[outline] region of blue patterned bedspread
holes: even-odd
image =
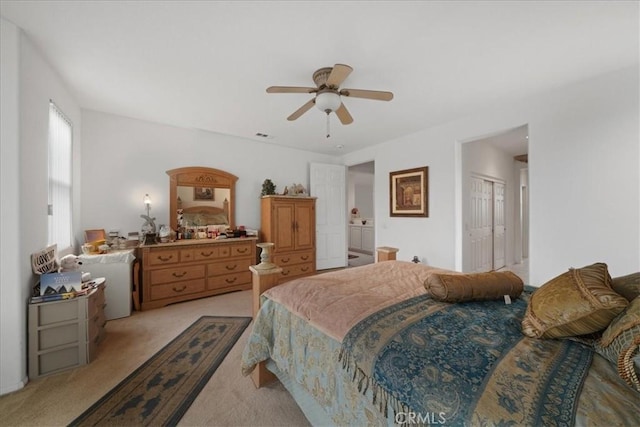
[[[574,425],[578,393],[592,361],[593,351],[585,345],[568,340],[538,340],[525,337],[521,332],[521,321],[530,294],[526,293],[507,306],[503,301],[473,302],[454,304],[437,302],[424,295],[397,304],[371,315],[353,327],[343,340],[339,358],[360,391],[373,396],[373,402],[384,412],[393,407],[396,422],[401,421],[397,414],[425,424],[480,425],[490,419],[493,425]]]

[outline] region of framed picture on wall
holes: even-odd
[[[210,187],[194,187],[194,200],[202,200],[213,201],[214,199],[214,189]]]
[[[421,167],[412,169],[390,172],[390,216],[395,217],[428,217],[428,167]]]

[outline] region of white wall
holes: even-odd
[[[0,181],[0,214],[0,326],[11,325],[0,329],[0,394],[4,394],[22,387],[27,380],[24,369],[25,351],[24,345],[26,332],[23,321],[20,327],[14,327],[15,320],[24,318],[24,303],[22,287],[15,285],[21,283],[20,261],[21,257],[20,230],[19,161],[20,157],[19,124],[19,43],[20,33],[17,27],[4,19],[0,19]]]
[[[380,145],[343,156],[344,164],[354,164],[374,158],[376,162],[375,182],[376,200],[376,245],[399,247],[398,259],[410,260],[416,254],[423,262],[440,267],[461,269],[462,251],[462,220],[461,143],[483,135],[529,123],[530,247],[530,283],[536,287],[571,267],[578,267],[597,261],[607,262],[613,276],[640,270],[640,174],[638,166],[640,156],[638,118],[639,70],[636,66],[555,90],[508,105],[489,107],[475,115],[400,138]],[[388,172],[429,165],[429,218],[390,218],[388,202]]]
[[[79,176],[80,162],[79,155],[81,124],[80,109],[60,77],[22,31],[2,20],[2,71],[3,77],[2,100],[2,147],[2,203],[3,207],[2,226],[2,328],[0,332],[2,336],[1,392],[19,389],[26,381],[26,340],[27,302],[36,279],[31,270],[30,254],[47,246],[47,224],[48,164],[47,160],[49,100],[53,100],[74,124],[73,141],[74,180],[78,185],[74,190],[73,229],[78,230],[80,181]],[[19,111],[19,125],[17,134],[15,127],[15,111]],[[16,156],[15,136],[19,137],[19,151]],[[4,209],[8,202],[8,216],[4,217]],[[15,207],[19,205],[19,215],[16,219]],[[15,194],[19,194],[19,203],[15,203]],[[12,259],[12,251],[17,251],[17,257]],[[19,78],[15,78],[15,71],[19,70]],[[8,155],[5,160],[5,147]],[[5,123],[10,127],[4,129]]]
[[[258,229],[260,225],[260,209],[259,198],[264,179],[269,178],[276,184],[276,191],[280,193],[293,183],[301,183],[309,189],[309,162],[335,163],[335,158],[305,151],[283,148],[268,142],[254,141],[210,132],[180,128],[92,111],[83,111],[82,182],[82,229],[103,228],[108,231],[117,228],[123,236],[132,231],[139,231],[144,221],[139,216],[144,213],[143,196],[148,192],[152,200],[151,216],[156,217],[156,225],[169,223],[169,179],[166,170],[189,166],[203,166],[217,168],[233,174],[239,178],[236,185],[236,224]]]

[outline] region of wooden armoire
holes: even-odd
[[[272,260],[277,266],[282,268],[281,281],[285,281],[295,278],[316,274],[316,228],[315,197],[308,197],[272,195],[261,197],[261,241],[275,243],[272,252]]]

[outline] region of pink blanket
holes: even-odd
[[[387,261],[360,267],[330,272],[293,280],[270,289],[263,294],[270,299],[283,305],[296,315],[307,320],[316,328],[340,342],[351,327],[370,314],[403,300],[425,293],[424,281],[430,274],[449,271],[403,261]]]

